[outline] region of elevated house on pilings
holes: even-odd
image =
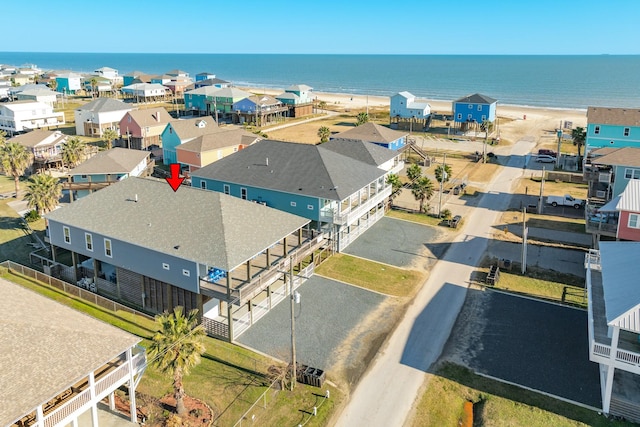
[[[293,285],[298,285],[313,272],[314,252],[324,245],[322,238],[308,228],[309,220],[256,203],[220,193],[184,186],[175,191],[164,181],[130,177],[48,214],[47,238],[51,245],[52,260],[51,275],[81,285],[88,278],[99,294],[152,314],[182,306],[187,310],[197,308],[203,317],[203,323],[209,335],[231,342],[285,297],[290,291],[287,273],[292,268],[297,274]]]
[[[424,131],[428,129],[431,123],[431,107],[427,100],[416,99],[414,95],[408,92],[404,91],[393,95],[390,99],[390,125],[392,129],[402,130],[411,132],[416,131]]]
[[[477,93],[466,96],[454,101],[452,105],[455,126],[463,132],[470,130],[481,131],[481,126],[484,122],[495,123],[496,115],[497,100],[482,94]]]

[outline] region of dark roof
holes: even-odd
[[[71,204],[47,214],[49,220],[79,228],[180,258],[230,271],[262,252],[283,238],[309,223],[307,219],[222,193],[185,186],[181,186],[175,193],[164,180],[131,177],[79,199]]]
[[[378,167],[399,155],[399,152],[362,140],[337,138],[324,143],[321,147],[366,163]]]
[[[471,94],[454,101],[456,103],[462,103],[483,104],[492,104],[498,101],[497,100],[482,94],[477,93],[475,94]]]
[[[325,148],[321,145],[314,145],[268,140],[263,140],[192,173],[193,176],[284,192],[334,200],[343,200],[384,175],[385,171],[377,167]]]
[[[343,132],[337,134],[332,137],[333,140],[338,138],[343,139],[359,140],[378,143],[390,143],[399,139],[407,136],[409,132],[396,131],[372,122],[368,122],[366,123]]]

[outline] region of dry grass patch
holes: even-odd
[[[526,215],[527,226],[530,227],[561,231],[565,231],[585,234],[585,222],[584,218],[571,218],[562,216],[528,213]],[[505,211],[501,216],[499,228],[503,229],[512,225],[522,226],[522,211]]]
[[[316,273],[320,275],[392,296],[405,297],[414,295],[425,278],[425,273],[412,270],[407,270],[343,254],[335,254],[317,268]]]
[[[560,195],[569,194],[575,198],[586,199],[588,188],[586,184],[564,182],[549,180],[545,180],[544,185],[544,196],[553,195]],[[519,180],[516,188],[513,194],[517,193],[538,196],[540,192],[541,180],[541,171],[532,171],[527,174],[528,176]]]

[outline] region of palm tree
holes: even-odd
[[[424,202],[432,197],[434,193],[434,189],[433,184],[428,177],[419,177],[413,184],[412,189],[412,193],[414,197],[419,203],[419,211],[422,212],[424,211]]]
[[[31,177],[30,181],[27,185],[28,189],[25,195],[25,201],[27,199],[28,207],[36,210],[41,215],[51,211],[55,208],[62,195],[62,185],[57,177],[45,174],[38,174]]]
[[[586,130],[582,127],[576,127],[572,132],[573,144],[577,146],[578,152],[578,165],[579,169],[582,169],[582,157],[581,150],[586,141]]]
[[[106,146],[108,150],[112,148],[112,143],[117,137],[118,139],[118,134],[115,130],[111,129],[106,129],[103,133],[103,139],[107,142]]]
[[[452,173],[451,167],[447,164],[441,165],[443,164],[440,164],[436,167],[435,172],[435,177],[438,183],[443,184],[449,181],[450,178]]]
[[[86,143],[77,137],[72,137],[66,141],[63,145],[62,150],[62,157],[65,163],[71,168],[77,166],[84,157],[86,147]]]
[[[14,178],[15,188],[15,197],[17,197],[19,189],[19,180],[29,166],[30,167],[33,161],[33,156],[25,147],[16,142],[6,142],[4,134],[0,139],[0,161],[2,169],[4,173]]]
[[[364,112],[362,112],[357,115],[357,119],[356,126],[359,126],[364,124],[368,122],[369,121],[369,117],[368,113]]]
[[[407,170],[407,176],[412,182],[419,178],[422,174],[422,170],[420,166],[416,164],[412,164]]]
[[[323,143],[328,141],[330,136],[330,130],[327,126],[324,126],[320,127],[317,134],[320,139],[320,142]]]
[[[92,91],[92,99],[95,95],[96,90],[98,83],[97,79],[96,77],[92,77],[90,80],[90,83]]]
[[[185,390],[184,392],[183,376],[189,374],[189,370],[200,363],[201,355],[206,351],[203,341],[205,334],[205,330],[199,323],[197,308],[192,310],[186,315],[183,314],[183,307],[177,305],[172,313],[166,312],[155,317],[160,330],[155,333],[148,351],[153,364],[163,373],[172,376],[176,406],[176,411],[180,416],[186,413],[184,402]]]
[[[324,111],[326,108],[327,103],[325,101],[321,101],[318,103],[318,107],[322,110]]]
[[[57,80],[55,79],[51,79],[48,83],[48,84],[51,89],[51,90],[56,91],[57,87]]]
[[[400,179],[398,175],[392,173],[387,176],[386,183],[392,186],[392,194],[398,193],[403,186],[403,184]]]

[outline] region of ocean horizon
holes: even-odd
[[[315,91],[376,96],[390,96],[401,91],[408,91],[420,98],[449,101],[474,93],[480,93],[497,99],[500,105],[509,105],[583,110],[590,106],[640,108],[640,55],[373,55],[319,54],[202,54],[88,53],[0,52],[0,63],[17,66],[31,63],[44,70],[70,70],[86,74],[105,66],[117,69],[122,76],[134,70],[152,74],[161,74],[176,68],[188,72],[192,78],[199,72],[209,72],[236,85],[269,89],[282,88],[295,84],[305,84],[313,87]]]

